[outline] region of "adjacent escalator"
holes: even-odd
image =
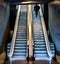
[[[21,7],[21,11],[20,12],[18,24],[17,29],[15,41],[13,55],[12,56],[12,60],[18,60],[16,59],[21,60],[26,60],[26,56],[27,44],[27,6],[26,5],[22,5]],[[7,49],[7,53],[9,53],[9,49],[11,44],[9,45],[8,43]],[[14,43],[14,42],[13,41],[13,43]]]
[[[40,14],[39,16],[40,12],[38,12],[37,18],[35,12],[32,8],[33,23],[33,37],[34,49],[34,54],[35,60],[49,60],[49,56],[47,50],[45,39],[44,35],[45,37],[44,33],[43,29],[44,29],[42,25],[41,17]],[[51,46],[49,46],[53,56],[54,56],[54,46],[52,42],[50,45]],[[34,7],[34,6],[33,5],[33,7]],[[48,41],[48,43],[49,43],[49,42]]]

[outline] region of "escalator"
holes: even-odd
[[[17,28],[15,41],[13,55],[12,56],[12,60],[26,60],[26,51],[27,47],[26,49],[27,45],[27,6],[26,5],[22,5],[21,8],[20,14],[19,17],[18,24]],[[7,47],[7,55],[9,53],[9,49],[11,45],[10,42]],[[13,41],[13,43],[14,43],[14,42]]]
[[[38,12],[38,15],[36,18],[35,11],[33,9],[34,5],[32,8],[33,21],[33,37],[34,49],[34,54],[35,60],[48,60],[49,58],[49,56],[47,50],[45,38],[44,35],[45,37],[44,33],[43,28],[44,30],[41,19],[41,15],[39,15],[41,12]],[[54,44],[52,43],[50,43],[50,49],[52,53],[53,57],[54,55],[55,52],[54,51]],[[49,43],[49,42],[48,41],[48,43]]]
[[[27,9],[23,11],[23,8],[26,8],[26,6],[23,6],[21,7],[20,18],[19,17],[20,21],[18,23],[18,27],[16,35],[15,46],[14,51],[13,58],[19,58],[25,60],[26,60],[26,51],[27,39],[27,23],[26,19],[27,15],[26,17],[27,11]],[[23,15],[24,15],[24,16],[23,17]]]

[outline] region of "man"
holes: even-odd
[[[34,9],[36,16],[37,17],[39,9],[41,8],[36,4],[34,7]]]

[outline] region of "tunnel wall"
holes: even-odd
[[[59,53],[60,51],[60,5],[53,4],[49,4],[48,8],[49,10],[49,20],[48,21],[50,22],[48,22],[50,34],[52,39],[53,43],[55,43],[56,49]]]
[[[0,5],[0,53],[4,51],[5,51],[5,47],[6,45],[9,32],[9,5],[6,6]]]

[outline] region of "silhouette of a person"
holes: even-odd
[[[36,4],[34,7],[34,9],[36,16],[37,17],[39,9],[41,8]]]

